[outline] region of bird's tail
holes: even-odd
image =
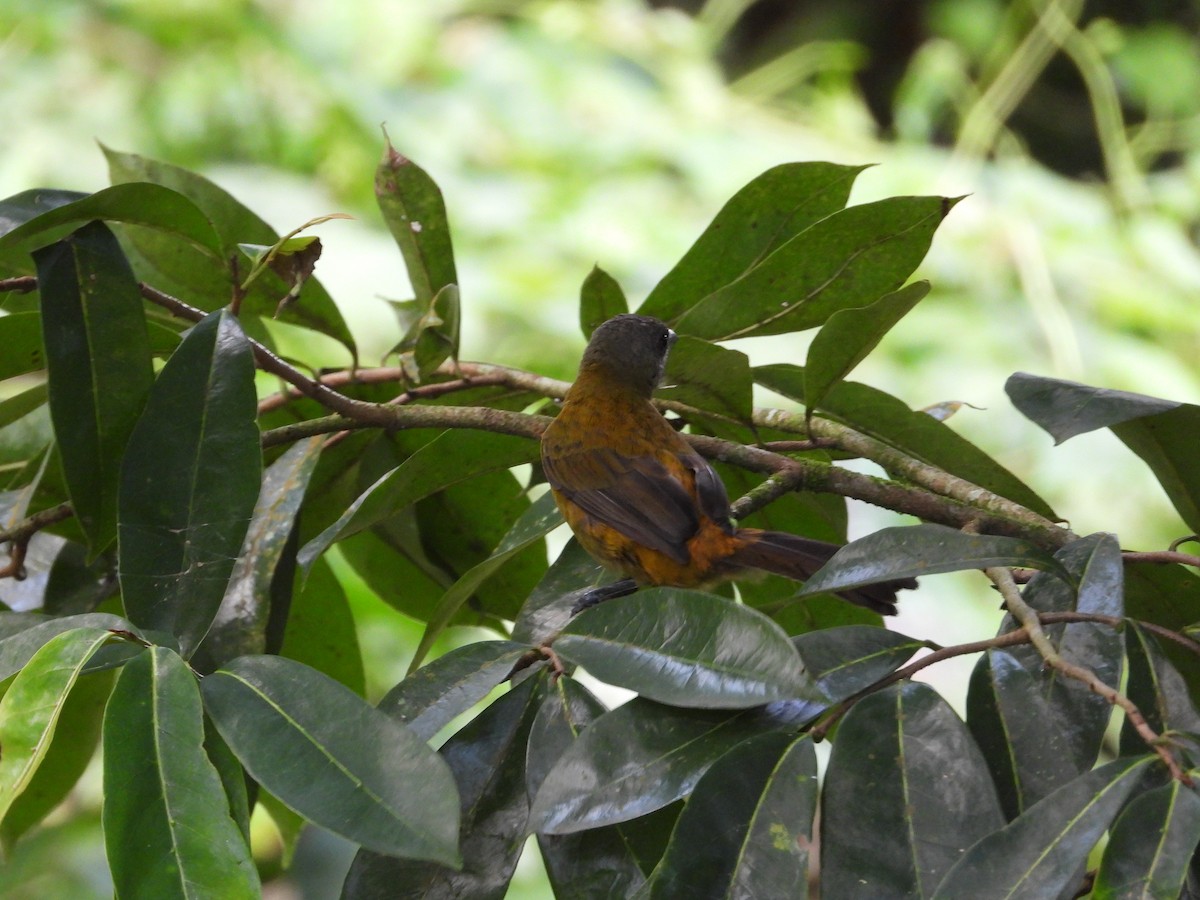
[[[760,569],[799,581],[806,581],[841,548],[837,545],[788,533],[753,529],[738,529],[738,535],[746,540],[727,561],[741,567]],[[906,578],[872,584],[837,593],[850,602],[885,615],[896,615],[896,590],[917,588],[916,579]]]

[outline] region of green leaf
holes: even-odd
[[[448,767],[422,740],[395,720],[373,708],[342,685],[301,664],[281,657],[251,656],[238,658],[202,681],[203,700],[220,733],[253,778],[292,809],[317,824],[380,853],[431,860],[457,866],[458,793]]]
[[[105,843],[117,898],[259,898],[259,878],[245,838],[233,820],[221,780],[205,752],[202,707],[195,677],[177,654],[163,647],[151,647],[126,664],[113,691],[104,722]]]
[[[112,671],[80,676],[67,695],[47,752],[25,789],[18,795],[0,824],[0,839],[6,852],[11,851],[14,843],[66,799],[87,768],[99,743],[102,716],[113,682]]]
[[[904,665],[926,643],[881,627],[862,625],[850,625],[811,632],[791,638],[819,692],[831,702],[837,702],[855,694]]]
[[[461,314],[459,290],[456,284],[447,284],[428,301],[417,300],[392,303],[404,325],[404,336],[388,353],[400,355],[400,362],[409,381],[420,382],[433,372],[448,358],[457,359],[457,339]]]
[[[1125,614],[1134,619],[1153,622],[1174,631],[1183,631],[1196,621],[1196,610],[1200,608],[1200,577],[1181,565],[1131,562],[1125,565]],[[1163,648],[1165,655],[1183,676],[1192,695],[1200,697],[1200,658],[1189,649],[1167,642]]]
[[[941,525],[924,523],[913,526],[900,526],[885,528],[844,546],[804,585],[799,595],[841,591],[886,580],[998,566],[1023,566],[1044,570],[1062,578],[1067,578],[1065,570],[1054,558],[1029,541],[1001,536],[969,534]]]
[[[119,570],[126,613],[137,625],[176,634],[186,659],[194,651],[209,628],[224,595],[259,492],[261,460],[252,354],[235,317],[223,311],[211,314],[194,327],[161,372],[128,444],[121,475],[119,521]]]
[[[674,268],[654,288],[637,312],[673,322],[706,297],[741,277],[771,253],[810,226],[844,207],[854,180],[863,168],[819,162],[781,164],[762,173],[737,192],[724,206],[704,232]]]
[[[1168,731],[1200,733],[1200,718],[1182,676],[1163,654],[1160,644],[1136,622],[1128,621],[1125,625],[1125,648],[1128,668],[1126,694],[1142,713],[1150,728],[1160,734]],[[1120,748],[1123,754],[1136,754],[1145,750],[1145,742],[1126,718],[1122,725]]]
[[[583,612],[568,625],[552,645],[557,653],[603,681],[635,691],[648,699],[681,707],[731,709],[747,708],[785,699],[818,697],[813,684],[805,672],[798,652],[780,627],[757,611],[711,594],[672,588],[650,588],[629,596],[613,599]]]
[[[224,262],[238,255],[238,243],[275,244],[280,236],[262,219],[209,180],[181,168],[135,155],[118,152],[102,146],[113,183],[146,182],[164,186],[185,196],[201,210],[216,231],[220,242],[219,261],[215,261],[173,236],[136,226],[124,230],[134,267],[143,280],[209,312],[230,301],[234,281]],[[338,308],[316,278],[307,279],[296,302],[287,304],[278,317],[281,321],[317,331],[343,344],[354,355],[355,342]],[[266,272],[252,285],[240,308],[243,316],[274,317],[281,300],[289,294],[289,288],[274,272]]]
[[[512,638],[517,641],[533,645],[543,644],[559,633],[572,618],[571,611],[583,592],[589,590],[598,583],[604,570],[600,564],[571,537],[521,608],[513,627]]]
[[[580,900],[607,900],[611,897],[628,897],[644,884],[645,878],[639,866],[635,845],[643,844],[636,830],[627,825],[608,826],[568,835],[537,834],[538,844],[555,897],[571,897]],[[562,677],[553,682],[531,728],[526,766],[527,788],[531,798],[536,795],[550,769],[581,732],[606,711],[604,705],[572,678]],[[657,862],[661,849],[653,857]]]
[[[517,662],[530,649],[525,645],[510,641],[493,640],[475,642],[451,651],[416,670],[389,691],[380,701],[377,708],[403,723],[419,737],[428,741],[455,718],[482,700],[497,686],[507,679]]]
[[[445,744],[442,752],[462,791],[461,820],[462,866],[460,872],[435,863],[396,859],[361,850],[350,869],[342,893],[343,900],[503,900],[527,834],[529,801],[525,788],[525,762],[530,728],[544,695],[544,678],[531,678],[493,703]]]
[[[879,343],[888,332],[930,292],[928,281],[918,281],[885,295],[868,306],[844,309],[834,313],[816,335],[809,348],[805,369],[805,394],[810,412],[820,408],[825,396],[833,385],[843,380]]]
[[[75,196],[68,202],[47,208],[39,196],[49,192],[38,190],[28,191],[4,201],[4,205],[28,206],[30,212],[43,206],[37,214],[6,231],[0,221],[0,261],[17,260],[37,248],[54,242],[70,231],[94,220],[125,222],[160,231],[182,238],[215,261],[221,259],[222,245],[213,225],[197,205],[181,193],[158,184],[128,183],[113,186],[89,195],[64,195],[60,200]]]
[[[428,173],[409,159],[397,152],[389,140],[375,174],[375,194],[385,221],[402,253],[415,298],[428,305],[445,286],[458,284],[448,220],[441,191]],[[458,335],[456,327],[451,337],[456,356]]]
[[[677,340],[667,359],[665,382],[669,386],[660,392],[661,397],[694,406],[701,410],[746,423],[750,422],[752,415],[752,395],[753,383],[748,357],[742,352],[721,347],[706,341],[684,335]]]
[[[1092,893],[1093,900],[1116,900],[1122,898],[1180,897],[1193,853],[1200,840],[1200,798],[1194,789],[1173,780],[1168,784],[1151,790],[1133,800],[1116,821],[1099,867]]]
[[[1016,502],[1049,519],[1057,519],[1052,509],[1038,495],[990,456],[956,433],[943,422],[922,411],[911,409],[900,400],[880,390],[854,382],[839,382],[831,388],[822,400],[823,416],[848,426],[908,455]],[[784,364],[756,367],[753,371],[756,383],[801,403],[807,403],[805,392],[806,373],[802,367]]]
[[[15,630],[4,635],[0,642],[0,681],[6,680],[24,668],[38,650],[54,638],[68,631],[80,629],[90,629],[95,631],[118,632],[128,631],[136,636],[136,629],[127,621],[119,617],[105,613],[92,613],[48,619],[30,619],[27,614],[7,613],[0,617],[3,622],[15,621]]]
[[[650,893],[651,898],[708,897],[807,897],[808,860],[817,801],[817,762],[811,738],[774,733],[753,737],[734,748],[712,765],[701,779],[680,816]]]
[[[23,418],[41,407],[46,403],[48,396],[48,386],[44,382],[14,395],[0,402],[0,430]]]
[[[860,700],[840,723],[826,775],[822,802],[821,865],[822,893],[830,897],[927,896],[968,847],[1005,824],[982,757],[962,721],[930,686],[911,682],[894,685]],[[980,896],[969,891],[956,896]]]
[[[108,630],[92,627],[79,627],[57,634],[35,652],[18,674],[0,701],[0,782],[0,821],[6,819],[20,794],[29,787],[46,756],[68,696],[88,661],[112,636]]]
[[[1055,791],[999,831],[993,833],[974,844],[945,877],[933,895],[934,900],[956,900],[965,896],[981,900],[1039,900],[1060,895],[1072,888],[1091,850],[1158,756],[1152,755],[1130,758],[1121,758],[1079,777]]]
[[[900,287],[926,254],[936,228],[958,200],[936,197],[896,197],[844,209],[819,221],[788,241],[736,280],[711,293],[678,319],[676,331],[712,340],[800,331],[822,324],[837,310],[866,306]]]
[[[318,560],[309,573],[303,585],[294,595],[289,609],[279,654],[307,665],[343,684],[361,697],[365,692],[365,676],[355,623],[345,591],[325,560]]]
[[[1017,373],[1009,378],[1005,388],[1015,406],[1024,414],[1051,434],[1057,444],[1077,434],[1107,427],[1151,468],[1184,522],[1193,530],[1200,531],[1200,473],[1194,464],[1196,436],[1200,431],[1200,406],[1159,399],[1143,395],[1091,387],[1072,382]]]
[[[287,613],[286,605],[291,596],[290,583],[283,597],[285,609],[272,610],[272,588],[311,476],[326,438],[318,435],[293,445],[263,472],[261,489],[240,551],[222,601],[197,653],[205,659],[205,668],[210,670],[240,655],[268,652],[268,623],[273,616]]]
[[[538,542],[564,522],[552,495],[548,492],[531,504],[512,526],[490,556],[466,572],[446,591],[431,614],[414,654],[409,672],[414,671],[430,650],[437,638],[451,622],[455,615],[482,583],[518,554]]]
[[[628,313],[628,303],[620,286],[612,276],[596,265],[585,279],[581,288],[580,311],[580,325],[585,338],[589,338],[596,327],[614,316]]]
[[[69,237],[34,254],[37,265],[48,373],[50,410],[68,492],[76,516],[88,537],[89,555],[93,559],[116,538],[119,474],[125,448],[155,380],[141,299],[134,276],[114,236],[101,222],[92,222]]]
[[[546,776],[536,796],[529,819],[534,830],[549,834],[567,834],[642,817],[688,795],[706,769],[725,752],[751,735],[775,729],[777,723],[768,716],[725,711],[686,709],[664,706],[642,698],[636,698],[599,718],[565,751]]]
[[[41,312],[19,312],[0,316],[0,346],[5,348],[0,358],[0,380],[6,379],[40,370],[47,366],[42,335]]]
[[[444,432],[412,454],[404,463],[381,477],[357,498],[339,519],[306,544],[300,551],[299,562],[305,570],[333,543],[383,521],[411,504],[440,490],[486,472],[501,470],[537,459],[539,452],[537,443],[529,439],[487,432],[455,429]]]

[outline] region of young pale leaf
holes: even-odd
[[[42,383],[20,392],[0,402],[0,430],[5,427],[29,415],[46,403],[48,396],[47,384]]]
[[[261,464],[253,358],[237,320],[226,310],[211,314],[194,327],[161,372],[128,444],[122,469],[119,504],[119,570],[126,612],[137,625],[177,635],[185,658],[190,656],[208,630],[221,603],[259,493]]]
[[[568,834],[605,825],[626,822],[658,810],[689,794],[705,770],[723,753],[753,734],[774,729],[777,723],[765,716],[725,711],[674,708],[637,698],[600,717],[564,752],[542,782],[529,817],[533,830],[548,834]]]
[[[933,900],[958,900],[964,896],[980,900],[1036,900],[1064,896],[1080,873],[1089,853],[1158,756],[1152,754],[1139,757],[1121,758],[1081,776],[1051,794],[1003,828],[976,842],[948,873],[932,895]]]
[[[75,514],[86,535],[92,559],[116,538],[118,489],[124,450],[154,382],[151,354],[140,294],[133,274],[114,236],[102,222],[92,222],[62,241],[35,252],[48,372],[50,409],[67,489]]]
[[[0,822],[7,817],[19,795],[27,789],[46,756],[68,696],[86,664],[112,636],[108,630],[91,627],[79,627],[57,634],[36,651],[15,678],[0,703]]]
[[[26,614],[8,613],[0,616],[0,623],[13,623],[14,631],[6,632],[0,642],[0,681],[6,680],[24,668],[37,651],[52,639],[67,631],[84,628],[108,632],[128,632],[136,634],[134,626],[124,619],[107,613],[92,613],[48,619],[30,618]]]
[[[801,596],[825,592],[835,592],[888,580],[997,566],[1023,566],[1044,570],[1061,578],[1069,577],[1058,561],[1031,542],[1002,536],[969,534],[941,525],[924,523],[917,525],[885,528],[844,546],[804,585]]]
[[[737,192],[724,206],[704,232],[674,268],[654,288],[637,312],[672,322],[709,295],[730,284],[805,229],[844,207],[853,182],[863,168],[819,162],[781,164],[762,173]]]
[[[117,897],[198,900],[214,897],[251,900],[260,896],[259,878],[246,840],[231,815],[227,797],[217,772],[205,752],[203,714],[195,676],[176,653],[161,647],[151,647],[125,664],[112,695],[104,723],[104,773],[105,799],[103,817],[106,849]]]
[[[931,285],[926,281],[918,281],[885,295],[868,306],[843,309],[833,314],[813,339],[808,352],[805,369],[805,394],[810,412],[820,408],[825,396],[834,384],[844,379],[879,343],[890,330],[928,294]]]
[[[864,698],[852,708],[840,725],[827,772],[822,803],[821,866],[823,893],[831,897],[880,896],[927,896],[970,845],[1004,825],[1004,821],[983,760],[963,722],[934,690],[921,683],[902,683]]]
[[[595,606],[575,618],[554,642],[555,652],[603,681],[635,691],[650,700],[682,707],[729,709],[749,708],[780,700],[819,697],[797,651],[781,628],[761,613],[711,594],[672,588],[651,588]]]
[[[342,685],[304,665],[278,656],[240,657],[202,681],[204,704],[220,733],[253,778],[290,807],[313,822],[377,852],[458,865],[458,792],[446,764],[418,737],[395,720],[373,708]]]
[[[456,649],[419,668],[390,690],[380,701],[377,708],[403,723],[423,740],[431,740],[442,728],[483,699],[509,676],[518,660],[530,649],[516,642],[495,640],[475,642]]]
[[[687,897],[807,897],[808,860],[817,801],[817,762],[811,738],[775,733],[753,737],[729,751],[705,772],[680,816],[650,892],[654,900]]]
[[[597,265],[591,271],[583,283],[581,290],[580,311],[580,326],[585,337],[589,338],[596,327],[614,316],[628,312],[628,304],[623,291],[615,279]]]
[[[1192,857],[1200,838],[1200,798],[1195,789],[1173,780],[1169,784],[1158,787],[1132,800],[1116,821],[1096,876],[1092,896],[1096,900],[1123,900],[1127,898],[1180,898]]]
[[[1124,392],[1092,387],[1072,382],[1017,373],[1008,379],[1005,388],[1014,405],[1025,415],[1052,435],[1057,444],[1077,434],[1107,427],[1151,468],[1184,522],[1193,530],[1200,531],[1200,473],[1194,464],[1196,435],[1200,429],[1200,406]]]
[[[900,287],[926,254],[936,228],[958,200],[936,197],[896,197],[841,210],[814,224],[777,249],[736,280],[708,295],[678,320],[676,331],[712,340],[801,331],[824,323],[832,314],[842,309],[866,306]]]
[[[910,659],[926,643],[881,627],[862,625],[849,625],[810,632],[791,638],[820,694],[831,702],[837,702],[858,692],[894,671]]]
[[[461,787],[461,828],[462,868],[457,871],[436,863],[392,858],[365,850],[356,855],[343,888],[342,900],[489,900],[504,897],[527,834],[529,801],[525,788],[525,762],[530,728],[544,696],[544,679],[533,677],[493,703],[446,743],[441,752]]]

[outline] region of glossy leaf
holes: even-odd
[[[6,349],[0,357],[0,380],[41,370],[47,365],[42,334],[41,313],[30,311],[0,316],[0,345]]]
[[[565,659],[584,667],[596,678],[637,692],[648,699],[683,707],[738,709],[796,697],[816,698],[815,689],[787,635],[774,622],[750,608],[708,593],[669,588],[651,588],[595,606],[576,616],[553,643],[554,650]]]
[[[1155,755],[1119,759],[1081,776],[1052,793],[1003,828],[975,843],[950,871],[932,896],[937,900],[954,900],[967,896],[978,899],[1033,900],[1062,896],[1074,887],[1091,850],[1156,759]]]
[[[572,536],[523,605],[514,624],[512,636],[514,640],[533,645],[542,644],[560,632],[572,618],[571,611],[584,592],[596,585],[603,576],[603,569]]]
[[[869,305],[902,285],[926,254],[936,228],[957,201],[939,197],[895,197],[843,209],[820,220],[775,250],[738,279],[713,292],[681,316],[675,326],[678,332],[713,340],[801,331],[822,324],[838,310]]]
[[[926,523],[913,526],[900,526],[885,528],[844,546],[803,586],[801,596],[825,592],[835,592],[887,580],[998,566],[1022,566],[1045,570],[1059,577],[1066,577],[1066,571],[1053,557],[1031,542],[1002,536],[971,534],[941,525]]]
[[[362,850],[347,875],[342,896],[345,900],[500,900],[504,898],[527,834],[529,801],[525,788],[525,760],[529,731],[544,694],[542,678],[531,678],[490,705],[445,744],[442,752],[462,791],[461,829],[462,866],[459,872],[435,863],[397,859]]]
[[[175,166],[132,154],[121,153],[102,146],[114,185],[132,182],[148,182],[163,186],[185,196],[200,209],[216,231],[220,242],[219,263],[193,250],[192,246],[170,235],[137,226],[125,229],[126,245],[133,254],[131,261],[143,279],[209,312],[230,301],[233,283],[225,261],[238,255],[238,243],[275,244],[280,236],[262,219],[205,177]],[[316,278],[307,279],[296,302],[287,304],[279,314],[280,320],[328,335],[355,354],[355,342],[338,308]],[[266,272],[252,285],[240,308],[243,316],[274,317],[282,299],[288,295],[288,287],[274,272]]]
[[[136,629],[127,621],[119,617],[105,613],[93,613],[49,619],[31,618],[27,614],[7,613],[0,616],[0,622],[15,622],[16,629],[0,638],[0,681],[6,680],[24,668],[38,650],[52,639],[68,631],[80,629],[111,631],[129,631],[136,634]]]
[[[339,519],[306,544],[300,551],[299,561],[305,569],[333,543],[378,523],[420,499],[479,474],[507,468],[537,459],[539,451],[537,443],[524,438],[481,431],[453,430],[444,432],[412,454],[404,463],[381,477],[357,498]]]
[[[1170,401],[1143,395],[1086,386],[1072,382],[1018,373],[1010,377],[1005,387],[1010,398],[1020,411],[1052,435],[1057,444],[1077,434],[1107,427],[1151,468],[1181,517],[1192,530],[1200,531],[1200,474],[1194,465],[1195,436],[1200,429],[1200,406]]]
[[[813,339],[808,352],[805,369],[805,395],[810,410],[819,409],[830,388],[842,379],[874,349],[888,332],[929,293],[930,285],[927,281],[918,281],[885,295],[868,306],[844,309],[833,314]]]
[[[241,657],[206,678],[202,684],[204,703],[220,733],[253,778],[290,807],[313,822],[379,852],[457,865],[458,795],[448,767],[417,736],[390,717],[374,709],[342,685],[301,664],[278,656]]]
[[[87,535],[91,558],[111,544],[117,533],[118,481],[125,448],[155,380],[142,303],[135,278],[115,238],[105,225],[94,221],[60,242],[35,252],[48,371],[50,410],[68,492],[76,516]]]
[[[177,654],[162,647],[151,647],[126,664],[114,689],[104,724],[105,844],[117,898],[254,898],[260,896],[259,878],[245,838],[233,820],[221,780],[205,752],[203,716],[196,678]]]
[[[268,625],[273,612],[288,612],[272,609],[272,586],[312,474],[324,443],[324,436],[317,436],[295,443],[263,472],[262,483],[244,540],[223,598],[197,654],[206,658],[208,670],[240,655],[268,652]],[[284,595],[284,603],[290,601],[290,588]]]
[[[680,816],[650,893],[651,898],[706,897],[807,897],[808,860],[817,801],[817,762],[811,739],[778,733],[755,736],[732,749],[706,771]]]
[[[389,691],[379,702],[378,708],[404,724],[423,740],[429,741],[447,724],[483,699],[509,676],[517,662],[530,649],[525,645],[509,641],[496,640],[475,642],[451,651],[416,670]]]
[[[1093,900],[1109,900],[1158,897],[1173,898],[1180,896],[1192,857],[1200,838],[1200,799],[1195,790],[1175,780],[1133,799],[1116,821],[1098,871],[1092,894]]]
[[[1200,577],[1182,565],[1130,562],[1125,565],[1125,609],[1128,616],[1135,619],[1150,621],[1172,630],[1183,631],[1196,621],[1196,610],[1200,608]],[[1162,649],[1169,660],[1181,674],[1193,695],[1200,696],[1200,658],[1190,650],[1176,645],[1172,642],[1166,642]]]
[[[37,650],[18,674],[0,701],[0,780],[0,821],[6,819],[19,795],[27,789],[46,756],[68,696],[86,664],[112,636],[108,630],[91,627],[79,627],[57,634]]]
[[[137,625],[177,635],[185,658],[190,656],[208,630],[221,603],[259,492],[261,453],[257,426],[253,359],[245,337],[235,319],[225,311],[210,314],[191,331],[159,375],[129,442],[120,478],[119,569],[126,612]]]
[[[566,750],[546,776],[536,796],[530,816],[533,830],[549,834],[565,834],[639,818],[688,795],[705,770],[723,753],[753,734],[773,729],[777,723],[764,715],[669,707],[637,698],[600,717]]]
[[[589,338],[596,327],[614,316],[628,312],[628,303],[618,282],[609,274],[597,265],[591,271],[584,281],[581,288],[580,311],[580,326],[585,337]]]
[[[718,346],[706,341],[684,335],[677,340],[668,357],[664,379],[668,387],[659,392],[662,398],[681,402],[715,414],[742,422],[749,422],[752,414],[752,379],[748,357],[742,352]]]
[[[737,192],[724,206],[704,232],[674,268],[654,288],[637,312],[672,322],[709,295],[730,284],[800,232],[844,207],[854,180],[863,168],[819,162],[781,164],[762,173]]]
[[[912,409],[895,397],[875,388],[852,382],[838,382],[826,393],[821,403],[822,416],[851,427],[911,456],[1020,504],[1049,519],[1057,518],[1048,504],[1026,485],[991,457],[932,415]],[[755,382],[800,403],[808,403],[805,392],[806,374],[803,367],[781,364],[757,367],[753,370]]]
[[[891,686],[858,702],[840,723],[827,771],[822,802],[821,865],[823,895],[835,897],[872,896],[927,896],[972,844],[1005,824],[983,759],[962,721],[936,692],[927,685],[909,682]]]
[[[1163,654],[1161,647],[1154,637],[1131,620],[1125,624],[1125,646],[1128,669],[1126,694],[1140,710],[1151,729],[1160,734],[1166,731],[1200,733],[1200,717],[1181,675]],[[1128,754],[1144,752],[1145,743],[1127,719],[1123,722],[1121,736],[1121,752]]]
[[[878,626],[850,625],[806,633],[792,638],[810,677],[815,681],[818,691],[832,703],[851,696],[904,665],[926,643]]]
[[[414,654],[410,672],[418,666],[432,647],[439,634],[448,626],[459,609],[475,592],[480,585],[518,554],[540,541],[563,522],[551,493],[547,492],[527,508],[496,547],[491,555],[461,576],[443,595],[430,617]]]
[[[636,831],[626,823],[565,835],[537,834],[538,844],[555,896],[592,900],[631,896],[645,881],[635,849],[642,844]],[[562,677],[553,682],[531,728],[526,765],[528,794],[533,798],[556,761],[587,727],[606,711],[602,703],[571,677]]]

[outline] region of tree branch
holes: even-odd
[[[27,293],[37,290],[37,280],[35,276],[18,276],[5,279],[0,279],[0,292]]]
[[[35,534],[45,528],[71,517],[74,513],[70,502],[64,502],[36,513],[9,528],[0,529],[0,544],[10,543],[10,561],[8,565],[0,569],[0,578],[12,577],[19,581],[24,578],[24,562],[29,542]]]

